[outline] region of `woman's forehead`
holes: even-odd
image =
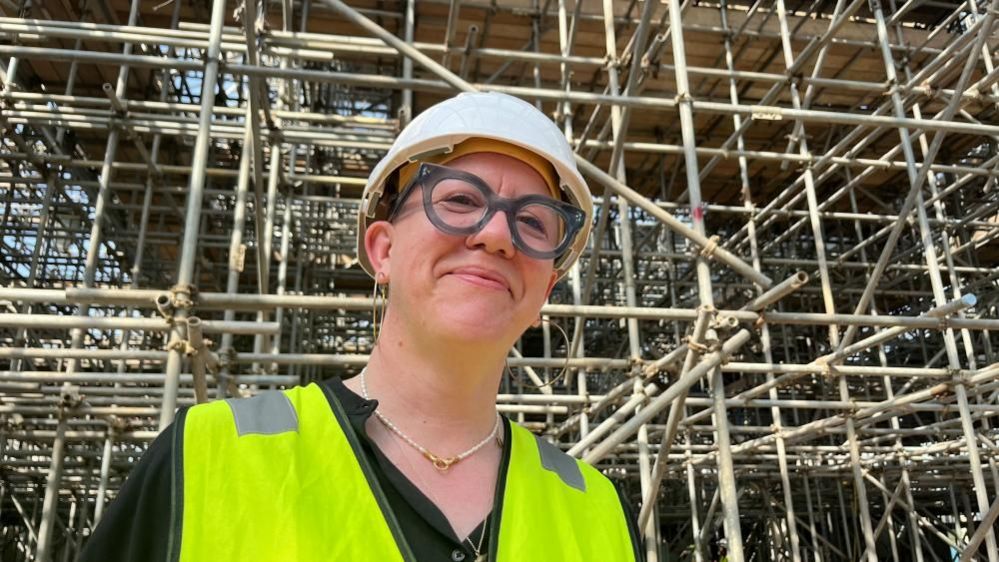
[[[549,188],[545,180],[533,167],[522,161],[507,155],[496,153],[483,152],[465,155],[448,162],[447,166],[474,174],[482,179],[495,191],[507,197],[520,196],[535,194],[550,196]]]

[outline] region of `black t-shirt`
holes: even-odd
[[[100,523],[84,547],[78,562],[168,562],[168,540],[171,520],[173,432],[168,428],[153,441],[144,456],[133,469],[117,497],[108,507]],[[339,378],[324,382],[341,403],[369,461],[405,536],[418,561],[434,561],[471,562],[476,559],[470,540],[481,553],[488,552],[489,533],[487,527],[488,517],[464,541],[457,537],[443,513],[391,463],[366,434],[365,424],[377,406],[377,401],[365,399],[350,391]],[[635,524],[627,502],[621,498],[634,544],[638,544]],[[510,440],[504,437],[501,466],[508,466],[510,451]]]

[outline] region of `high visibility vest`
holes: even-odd
[[[327,387],[313,384],[284,391],[269,391],[248,399],[218,401],[195,406],[179,417],[175,431],[176,464],[175,485],[183,488],[174,515],[182,514],[171,542],[172,553],[179,551],[179,562],[347,561],[412,562],[416,560],[365,456],[342,407]],[[612,484],[594,468],[568,456],[515,424],[511,424],[511,455],[502,485],[502,503],[494,506],[488,560],[505,562],[546,561],[636,562],[636,555],[620,501]]]

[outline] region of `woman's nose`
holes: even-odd
[[[507,258],[513,257],[515,250],[512,237],[505,212],[497,211],[481,229],[467,238],[467,245],[472,248],[479,247],[491,253],[498,253]]]

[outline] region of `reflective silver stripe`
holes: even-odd
[[[565,484],[582,492],[586,492],[586,486],[585,481],[576,460],[563,452],[554,445],[535,435],[543,468],[556,473]]]
[[[254,434],[271,435],[298,430],[298,423],[297,412],[287,396],[282,391],[266,391],[253,397],[244,399],[229,399],[225,400],[232,412],[239,437]]]

